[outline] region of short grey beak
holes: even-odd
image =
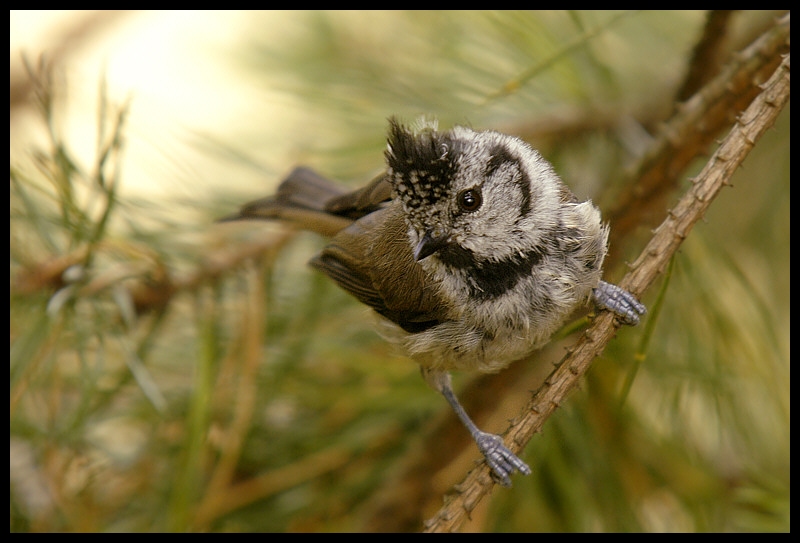
[[[414,250],[413,254],[415,261],[421,260],[435,253],[448,244],[449,240],[448,236],[433,236],[432,231],[427,231],[417,245]]]

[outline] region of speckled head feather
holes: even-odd
[[[416,130],[410,129],[392,117],[390,121],[387,150],[385,154],[388,167],[389,178],[393,186],[395,197],[401,201],[408,212],[435,204],[449,193],[450,182],[457,167],[456,159],[459,151],[459,142],[447,132],[438,132],[433,124],[427,123],[423,124]]]

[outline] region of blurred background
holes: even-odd
[[[294,166],[302,164],[355,187],[382,171],[387,117],[436,116],[444,129],[458,123],[520,135],[541,151],[580,198],[593,198],[615,231],[605,279],[617,282],[708,157],[740,111],[720,98],[724,123],[698,123],[696,133],[711,132],[707,143],[673,137],[668,157],[691,151],[691,160],[664,174],[655,203],[641,204],[642,171],[685,101],[732,63],[755,39],[774,39],[781,11],[319,12],[238,12],[10,11],[10,530],[24,531],[418,531],[480,456],[442,398],[425,385],[415,364],[397,354],[375,333],[371,312],[304,264],[326,240],[269,223],[214,223],[246,201],[268,195]],[[642,297],[651,312],[640,326],[623,330],[523,454],[534,473],[482,501],[464,531],[789,531],[789,112],[787,107],[684,243],[661,281]],[[565,332],[552,345],[494,377],[454,376],[467,409],[485,430],[503,432],[575,337]],[[749,79],[751,86],[767,79],[774,67]],[[712,111],[703,100],[687,108]]]

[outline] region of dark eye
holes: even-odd
[[[482,205],[482,198],[479,189],[468,189],[459,193],[457,197],[458,205],[463,211],[472,212],[476,211]]]

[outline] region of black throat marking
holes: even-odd
[[[542,247],[536,247],[520,255],[515,255],[499,260],[479,260],[472,251],[455,244],[451,244],[440,250],[436,255],[443,264],[464,274],[468,281],[471,295],[480,300],[486,300],[499,297],[515,287],[522,278],[531,275],[533,268],[540,263],[546,254],[546,249]]]

